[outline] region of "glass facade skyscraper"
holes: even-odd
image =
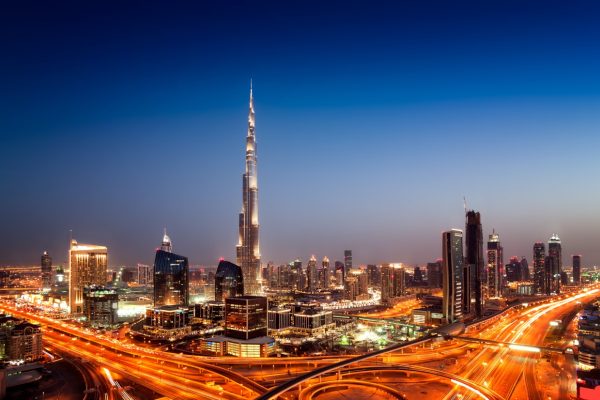
[[[41,285],[42,290],[49,290],[52,286],[52,259],[50,255],[45,251],[41,257]]]
[[[84,287],[92,285],[98,285],[102,286],[106,284],[107,272],[107,247],[88,244],[80,244],[75,240],[71,240],[69,255],[69,302],[70,312],[74,314],[79,314],[83,313],[84,294]]]
[[[503,279],[503,249],[498,234],[494,232],[489,236],[489,240],[487,244],[487,281],[488,297],[491,298],[501,297],[502,293]]]
[[[543,242],[536,242],[533,247],[533,258],[534,280],[534,293],[539,294],[546,294],[545,279],[545,246]]]
[[[483,238],[480,212],[468,211],[466,215],[465,248],[465,258],[463,288],[463,313],[475,312],[475,317],[480,318],[483,314],[484,297],[483,294],[484,271],[483,248]],[[471,310],[471,303],[474,302],[474,310]]]
[[[442,274],[443,286],[443,311],[444,317],[448,323],[461,321],[463,316],[462,310],[463,302],[463,231],[454,229],[449,231],[443,232],[442,243],[443,241],[443,270]]]
[[[573,255],[572,258],[572,276],[573,282],[576,286],[581,284],[581,255]]]
[[[187,306],[189,302],[189,277],[189,267],[187,257],[168,252],[161,250],[156,251],[154,266],[154,307],[169,306]]]
[[[222,301],[227,298],[243,296],[244,292],[243,274],[241,268],[237,265],[227,261],[221,260],[219,263],[215,276],[215,301]]]

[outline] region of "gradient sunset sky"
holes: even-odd
[[[570,266],[570,254],[582,253],[584,266],[600,263],[600,3],[592,0],[563,2],[486,1],[466,2],[429,1],[173,2],[8,2],[0,15],[0,130],[2,154],[0,161],[0,265],[38,263],[41,252],[47,249],[57,262],[65,261],[70,228],[79,242],[108,245],[110,265],[151,263],[166,225],[177,253],[188,256],[192,264],[215,264],[220,256],[234,260],[241,191],[250,78],[254,86],[258,150],[259,206],[262,261],[286,262],[297,257],[307,260],[311,254],[342,260],[344,249],[352,249],[356,263],[426,262],[441,256],[441,231],[464,226],[463,195],[469,207],[481,212],[485,240],[495,227],[505,248],[505,262],[512,255],[531,257],[533,244],[557,233],[563,241],[564,265]]]

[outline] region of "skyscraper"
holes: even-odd
[[[443,270],[442,274],[443,284],[443,313],[444,317],[448,323],[462,320],[462,307],[463,303],[462,299],[463,293],[463,234],[461,230],[454,229],[449,231],[443,232]]]
[[[528,262],[526,258],[524,257],[522,257],[520,262],[521,266],[521,268],[522,280],[529,281],[530,279],[530,274]]]
[[[156,250],[154,266],[154,307],[171,306],[187,306],[189,302],[189,268],[187,256],[186,257],[162,250]]]
[[[552,271],[554,276],[552,277],[553,286],[552,290],[556,293],[560,293],[560,284],[562,271],[562,252],[561,241],[557,234],[553,234],[548,242],[548,256],[553,257],[556,261]]]
[[[483,314],[483,306],[484,302],[482,285],[484,281],[483,238],[481,221],[479,213],[472,210],[467,212],[466,217],[465,244],[465,258],[463,286],[463,313],[468,313],[472,312],[470,303],[474,302],[475,307],[474,311],[477,318],[480,318]]]
[[[502,296],[503,260],[503,250],[498,233],[497,235],[493,229],[493,233],[489,236],[489,240],[487,244],[487,277],[488,297],[493,298]]]
[[[573,255],[572,258],[572,274],[573,284],[578,285],[582,284],[581,283],[581,255]]]
[[[317,288],[318,279],[317,272],[317,262],[316,258],[313,254],[308,262],[307,267],[307,288],[309,292],[314,292]]]
[[[545,246],[543,242],[536,242],[533,247],[533,257],[534,279],[534,293],[539,294],[546,294],[545,283]]]
[[[324,289],[328,289],[329,288],[330,278],[330,263],[329,258],[325,256],[322,260],[322,266],[320,271],[319,272],[319,287]]]
[[[391,300],[394,296],[393,295],[393,270],[390,264],[382,264],[381,269],[381,277],[382,275],[381,284],[381,300],[382,304],[390,304]]]
[[[518,257],[514,256],[510,258],[510,262],[506,266],[506,278],[508,282],[514,282],[521,281],[523,276],[521,269],[521,263]]]
[[[49,256],[46,250],[41,257],[41,286],[42,290],[49,290],[52,286],[52,259],[50,255]]]
[[[427,279],[429,287],[436,288],[443,288],[442,268],[443,269],[443,259],[439,259],[434,262],[427,263]]]
[[[244,291],[243,276],[241,268],[239,266],[227,261],[221,260],[219,263],[215,276],[215,301],[222,301],[227,298],[234,297],[238,297],[243,295]]]
[[[352,268],[353,267],[352,252],[351,250],[345,250],[344,253],[344,278],[346,277],[349,272]]]
[[[237,263],[241,268],[243,273],[245,294],[258,294],[260,290],[259,278],[260,266],[259,230],[258,209],[257,161],[256,152],[255,125],[255,117],[253,99],[252,84],[250,90],[248,124],[248,128],[246,140],[246,155],[245,172],[243,175],[243,200],[242,209],[239,215],[239,240],[236,249],[236,255]]]
[[[70,244],[69,257],[69,305],[71,314],[79,314],[83,313],[84,292],[84,287],[92,285],[105,285],[107,274],[107,247],[88,244],[79,244],[76,240],[72,239]]]

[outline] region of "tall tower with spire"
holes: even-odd
[[[246,140],[246,155],[245,172],[243,175],[243,202],[241,211],[239,215],[239,240],[236,249],[236,259],[242,270],[244,281],[244,290],[245,294],[259,294],[261,288],[259,282],[260,262],[258,205],[257,164],[256,149],[255,126],[255,118],[252,88],[252,81],[250,87],[249,109],[248,120],[248,128]]]

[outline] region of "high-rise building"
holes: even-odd
[[[241,268],[237,265],[227,261],[221,260],[218,265],[215,277],[215,301],[222,301],[227,298],[243,296],[244,292],[243,274]]]
[[[443,259],[439,259],[434,262],[427,263],[427,278],[428,286],[434,288],[442,288],[443,286],[442,272],[443,268]]]
[[[107,247],[88,244],[79,244],[76,240],[72,239],[70,244],[69,257],[69,305],[71,314],[79,314],[83,313],[84,292],[85,287],[91,285],[105,285],[107,273]]]
[[[189,270],[188,259],[186,257],[162,250],[156,250],[154,266],[154,307],[157,308],[164,306],[188,306],[189,302]]]
[[[380,271],[377,267],[376,265],[371,264],[367,265],[368,284],[372,286],[378,286],[380,283],[381,279],[381,275]]]
[[[321,269],[319,271],[319,287],[323,289],[327,289],[329,288],[330,280],[330,263],[328,257],[325,256],[322,261],[321,265]]]
[[[414,271],[414,275],[413,279],[414,283],[418,285],[422,283],[423,281],[422,271],[421,270],[419,266],[415,266]]]
[[[153,271],[151,266],[139,263],[137,265],[137,283],[140,285],[151,285],[153,282]]]
[[[352,251],[350,250],[345,250],[344,253],[344,278],[346,277],[349,271],[353,268]]]
[[[489,237],[487,245],[487,278],[488,298],[494,298],[502,296],[503,277],[503,249],[498,235],[493,229],[493,233]]]
[[[335,261],[334,266],[334,271],[336,280],[338,285],[342,285],[344,281],[345,277],[345,267],[343,262],[339,261]]]
[[[258,296],[242,296],[240,297],[231,297],[225,299],[225,336],[232,338],[247,340],[267,335],[267,298]]]
[[[391,300],[394,296],[393,295],[393,270],[390,264],[382,264],[381,269],[381,302],[384,304],[390,304]]]
[[[561,241],[557,234],[553,234],[548,242],[548,256],[556,258],[556,265],[553,270],[554,276],[552,281],[554,285],[552,289],[557,291],[554,293],[560,293],[560,287],[561,275],[563,271],[562,266],[562,252]],[[558,284],[558,286],[555,285]]]
[[[533,247],[533,258],[534,280],[534,293],[539,294],[546,294],[545,279],[545,244],[542,242],[536,242]]]
[[[317,261],[315,255],[312,255],[308,262],[307,267],[307,286],[308,292],[312,292],[316,291],[318,283],[317,268]]]
[[[255,116],[252,89],[251,85],[250,92],[248,123],[248,128],[246,140],[246,151],[245,172],[243,175],[243,198],[242,209],[239,215],[239,238],[236,253],[237,264],[241,267],[244,278],[244,287],[246,294],[254,295],[259,294],[261,290],[259,282],[260,263],[261,257],[259,243],[258,193],[257,174],[257,165],[255,129]]]
[[[527,281],[528,281],[532,278],[530,278],[530,274],[528,262],[526,258],[524,257],[522,257],[520,262],[521,266],[521,268],[522,280]]]
[[[463,314],[462,315],[463,303],[462,299],[463,293],[463,231],[454,229],[449,231],[443,232],[443,270],[442,274],[443,280],[443,314],[446,321],[450,323],[462,320]]]
[[[482,226],[479,212],[472,211],[468,211],[466,215],[465,246],[465,255],[464,276],[463,281],[464,285],[463,300],[463,313],[470,313],[474,311],[477,318],[482,317],[484,301],[483,290],[484,275],[483,242]],[[474,303],[474,310],[471,310],[471,303]]]
[[[50,290],[53,284],[52,279],[52,258],[45,250],[41,257],[41,290]]]
[[[117,322],[118,295],[116,289],[111,289],[100,286],[89,286],[84,289],[84,314],[88,324],[94,327],[101,327],[105,328],[114,326]]]
[[[582,284],[581,283],[581,255],[573,255],[572,258],[572,274],[573,284],[578,285]]]
[[[514,282],[521,281],[522,279],[521,263],[518,257],[514,256],[510,258],[510,262],[506,266],[506,278],[508,282]]]
[[[560,293],[560,280],[561,276],[558,267],[558,259],[554,256],[549,255],[545,257],[544,264],[545,271],[544,276],[544,290],[543,294],[547,295],[558,294]]]

